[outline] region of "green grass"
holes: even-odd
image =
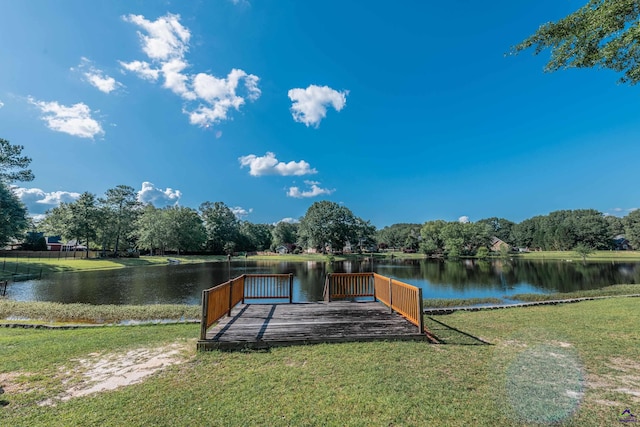
[[[485,298],[450,299],[423,299],[423,308],[438,308],[457,307],[470,306],[484,304],[500,304],[504,301],[500,298],[494,298],[489,297]]]
[[[523,259],[535,259],[558,260],[570,260],[573,262],[578,261],[582,262],[582,257],[574,251],[540,251],[538,252],[521,253],[515,254],[512,256]],[[628,261],[640,261],[640,251],[596,251],[588,256],[587,257],[587,262],[598,261],[617,261],[621,262]]]
[[[0,319],[16,318],[52,322],[77,322],[100,323],[115,323],[130,320],[144,321],[157,320],[168,320],[181,321],[195,319],[199,319],[201,314],[201,307],[188,305],[173,305],[165,304],[136,306],[128,305],[93,305],[76,303],[68,304],[49,302],[18,302],[0,298]]]
[[[190,359],[156,374],[139,384],[58,403],[52,407],[41,407],[36,404],[65,390],[64,373],[95,353],[123,353],[139,347],[151,348],[177,341],[195,347],[198,325],[165,325],[54,331],[0,329],[0,384],[9,391],[0,396],[0,424],[22,426],[221,425],[291,426],[295,425],[358,426],[468,425],[489,426],[535,425],[539,422],[564,421],[566,425],[618,425],[618,417],[626,407],[634,411],[639,401],[630,393],[640,391],[640,344],[638,299],[617,298],[566,305],[454,314],[427,318],[427,324],[447,345],[406,342],[379,342],[276,348],[269,351],[191,353]],[[74,371],[71,383],[80,380]]]
[[[507,297],[510,299],[528,302],[558,300],[578,298],[583,298],[609,296],[632,295],[640,295],[640,284],[622,284],[620,285],[614,285],[598,289],[590,290],[583,290],[565,293],[539,294],[516,294]]]

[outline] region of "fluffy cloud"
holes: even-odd
[[[149,182],[143,182],[141,190],[138,191],[138,201],[147,204],[152,204],[157,207],[164,207],[170,205],[177,205],[182,195],[179,190],[174,190],[170,188],[162,189],[155,187],[153,183]]]
[[[78,69],[83,75],[88,82],[99,90],[107,94],[121,87],[121,83],[117,82],[114,78],[107,75],[102,71],[94,67],[89,59],[82,57]]]
[[[100,123],[91,117],[91,110],[85,103],[78,103],[68,107],[55,102],[36,101],[29,96],[29,102],[38,107],[43,114],[42,118],[50,129],[56,131],[65,133],[83,138],[88,138],[92,139],[97,135],[104,135],[104,131]]]
[[[48,210],[60,205],[60,203],[70,203],[76,200],[80,195],[80,193],[64,191],[46,192],[38,188],[33,188],[13,187],[14,192],[27,208],[30,215],[35,216],[40,216]]]
[[[151,68],[150,64],[144,61],[134,61],[127,63],[119,61],[120,65],[126,70],[133,72],[143,79],[153,81],[157,81],[160,75],[160,70]]]
[[[303,123],[307,126],[311,126],[318,127],[322,119],[326,117],[327,107],[331,106],[337,111],[341,111],[346,104],[346,97],[350,91],[337,91],[327,86],[321,86],[311,85],[305,89],[299,88],[295,88],[288,91],[288,97],[293,101],[291,110],[294,121]]]
[[[242,219],[246,217],[251,213],[252,213],[253,209],[251,208],[247,210],[241,207],[238,206],[230,208],[231,212],[239,219]]]
[[[1,109],[4,105],[4,104],[1,100],[0,102],[0,107]]]
[[[281,222],[293,224],[301,222],[299,220],[294,218],[288,217],[284,218],[283,218],[275,223],[273,224],[276,225]]]
[[[300,162],[291,161],[287,163],[278,161],[273,152],[267,152],[262,158],[252,154],[238,158],[242,167],[249,166],[249,175],[256,176],[271,175],[294,176],[299,176],[317,173],[317,170],[310,167],[310,164],[303,160],[298,161]]]
[[[239,110],[246,100],[255,101],[261,94],[258,84],[259,78],[240,69],[234,69],[225,77],[221,78],[205,73],[190,74],[185,71],[191,66],[184,57],[189,49],[190,31],[179,23],[180,15],[168,14],[152,22],[139,15],[126,15],[123,19],[140,27],[145,33],[139,32],[143,50],[152,63],[144,61],[120,62],[123,69],[136,73],[141,78],[152,81],[163,79],[162,86],[170,90],[187,102],[182,111],[188,115],[191,124],[207,127],[228,119],[228,112],[232,109]],[[240,87],[244,90],[243,97],[237,93]]]
[[[458,222],[461,223],[465,224],[470,222],[470,220],[468,216],[461,216],[460,218],[459,216]]]
[[[305,191],[301,191],[299,187],[294,186],[289,188],[287,195],[288,197],[299,198],[308,198],[315,197],[321,195],[329,195],[336,191],[334,189],[327,189],[319,187],[320,182],[310,181],[304,181],[306,185],[311,188]]]

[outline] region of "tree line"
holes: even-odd
[[[22,148],[0,138],[0,244],[4,245],[11,240],[24,241],[33,248],[42,248],[42,242],[32,241],[43,233],[60,236],[106,255],[120,256],[141,251],[152,254],[189,253],[231,254],[237,252],[268,251],[284,247],[288,253],[312,249],[318,252],[336,252],[348,248],[354,252],[367,252],[383,248],[390,248],[436,256],[484,256],[497,238],[514,247],[545,250],[572,250],[579,246],[594,250],[616,249],[616,237],[623,235],[633,248],[640,248],[640,210],[635,210],[622,218],[606,215],[594,209],[562,210],[530,218],[518,223],[495,217],[472,222],[434,220],[419,224],[398,223],[378,230],[368,221],[356,216],[347,206],[328,201],[314,202],[298,222],[280,222],[276,224],[258,224],[240,220],[224,202],[204,202],[196,209],[180,206],[157,207],[139,202],[135,189],[126,185],[119,185],[106,191],[102,198],[86,191],[73,202],[63,203],[47,212],[37,224],[30,220],[27,210],[9,186],[12,182],[33,180],[33,172],[27,168],[32,159],[21,155]]]

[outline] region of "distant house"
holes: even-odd
[[[501,250],[505,250],[509,251],[511,250],[511,246],[502,240],[494,236],[494,237],[491,238],[490,246],[490,250],[494,252],[500,252]]]
[[[625,237],[624,235],[618,235],[613,238],[614,249],[617,250],[633,250],[633,249],[630,243]]]
[[[62,242],[61,236],[49,236],[44,238],[47,246],[47,250],[52,251],[83,251],[87,249],[87,247],[81,244],[76,240],[70,240],[65,243]]]
[[[47,236],[49,237],[45,237],[46,244],[47,246],[47,250],[52,251],[61,251],[62,249],[63,244],[61,240],[61,236]]]
[[[276,246],[275,250],[277,253],[281,255],[289,253],[289,248],[288,250],[287,246],[281,245],[277,247]]]

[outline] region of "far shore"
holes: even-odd
[[[230,259],[233,262],[246,260],[276,262],[295,262],[318,261],[323,262],[352,260],[357,261],[369,261],[372,257],[374,261],[417,259],[427,259],[426,255],[419,253],[404,253],[399,251],[356,254],[265,254],[251,255],[237,254],[229,258],[225,255],[174,255],[142,256],[138,258],[98,258],[92,259],[68,258],[47,258],[44,252],[42,257],[37,256],[23,257],[7,255],[0,258],[0,280],[10,279],[12,273],[46,274],[71,271],[106,270],[133,267],[167,265],[170,259],[174,262],[186,264],[213,262],[226,262]],[[511,253],[507,257],[491,256],[486,261],[500,259],[547,260],[556,260],[570,262],[582,262],[581,256],[574,251],[531,251],[533,252]],[[640,262],[640,251],[596,251],[587,257],[586,262]],[[478,259],[473,257],[468,257],[460,259]]]

